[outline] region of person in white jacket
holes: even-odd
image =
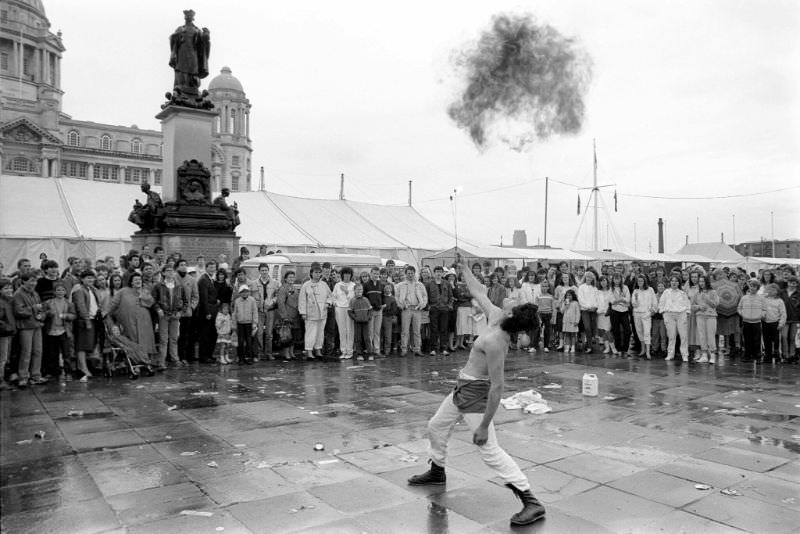
[[[642,343],[642,348],[639,356],[645,356],[649,361],[651,358],[650,350],[651,342],[651,317],[658,309],[658,303],[653,289],[649,287],[647,277],[643,274],[639,274],[636,278],[637,287],[634,291],[632,297],[634,324],[637,334]],[[631,354],[631,358],[635,355]]]
[[[666,360],[674,360],[675,355],[676,335],[680,336],[682,340],[688,339],[688,317],[691,305],[687,294],[679,288],[681,282],[680,277],[676,275],[672,275],[669,280],[670,285],[661,296],[658,306],[658,310],[663,315],[668,337],[668,348]],[[682,357],[684,361],[688,361],[688,351],[684,349]]]
[[[354,351],[354,324],[348,313],[350,302],[355,297],[355,282],[352,281],[353,273],[352,267],[342,267],[340,274],[341,280],[334,285],[332,297],[335,310],[335,318],[339,333],[341,354],[340,359],[352,359]]]
[[[332,304],[332,294],[327,282],[321,280],[322,270],[320,263],[314,262],[310,267],[311,279],[305,282],[301,287],[298,300],[298,310],[305,323],[305,357],[309,359],[322,358],[321,351],[324,339],[324,329],[327,318],[327,307]]]
[[[579,285],[577,294],[581,315],[581,319],[584,329],[584,333],[586,340],[584,347],[587,354],[592,352],[592,342],[596,336],[597,328],[597,314],[599,297],[594,274],[591,270],[584,273],[584,281]]]

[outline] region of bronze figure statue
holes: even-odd
[[[199,29],[194,24],[195,11],[191,10],[184,10],[185,23],[176,29],[170,37],[170,55],[169,66],[174,69],[174,78],[173,91],[166,93],[167,103],[161,106],[175,105],[203,109],[213,109],[213,105],[209,99],[207,90],[200,92],[200,80],[208,76],[208,59],[210,52],[210,33],[208,28]]]
[[[159,194],[151,190],[151,185],[147,182],[143,182],[140,188],[142,192],[146,194],[146,203],[142,204],[137,198],[127,220],[139,226],[141,231],[157,231],[161,229],[163,217],[164,205],[162,200]]]

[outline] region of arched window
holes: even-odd
[[[34,171],[32,162],[28,159],[24,157],[20,156],[14,158],[11,162],[11,170],[17,172],[32,172]]]
[[[232,109],[231,111],[230,109],[230,115],[228,132],[233,134],[234,132],[235,134],[235,123],[236,111]]]
[[[142,152],[142,143],[140,139],[138,138],[134,138],[131,142],[131,152],[137,154],[141,154]]]
[[[106,150],[110,151],[112,149],[112,145],[111,138],[109,135],[105,134],[101,136],[100,141],[100,146],[101,150]]]
[[[67,145],[72,146],[79,146],[80,142],[80,137],[79,133],[75,130],[70,130],[67,136]]]

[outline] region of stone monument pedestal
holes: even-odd
[[[209,163],[205,166],[210,167],[213,122],[217,115],[218,111],[212,111],[169,105],[155,117],[161,121],[164,143],[162,156],[163,160],[162,183],[163,200],[167,202],[177,200],[179,196],[176,171],[185,161],[196,160]]]
[[[216,259],[220,253],[226,254],[230,262],[239,255],[239,237],[232,232],[228,235],[210,234],[200,232],[194,233],[187,232],[183,233],[144,233],[138,232],[132,236],[132,248],[141,252],[143,244],[148,244],[153,248],[160,245],[169,253],[174,252],[180,252],[190,265],[194,265],[197,256],[203,255],[207,260]]]

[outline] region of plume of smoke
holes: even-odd
[[[592,62],[588,55],[573,38],[567,38],[549,25],[537,23],[531,14],[498,14],[493,17],[489,28],[470,46],[453,54],[453,64],[457,74],[464,80],[465,86],[458,99],[448,107],[448,113],[458,126],[466,130],[477,147],[483,150],[494,137],[520,152],[536,139],[545,140],[555,134],[573,134],[579,132],[584,118],[585,109],[584,98],[591,80]]]

